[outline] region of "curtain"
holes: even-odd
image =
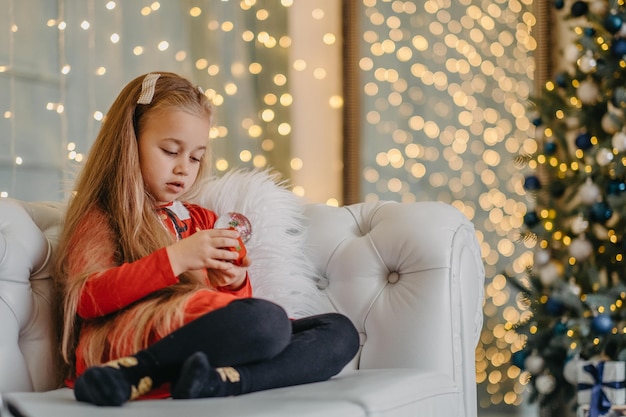
[[[71,190],[73,180],[97,134],[101,121],[118,93],[126,83],[138,75],[152,71],[172,71],[187,77],[203,88],[214,103],[216,124],[212,132],[212,152],[216,174],[238,167],[273,167],[289,177],[290,141],[290,101],[283,99],[289,92],[288,61],[287,10],[277,1],[134,1],[130,2],[93,0],[28,1],[0,0],[0,6],[5,12],[0,17],[0,28],[6,36],[0,38],[0,106],[3,116],[0,120],[0,195],[27,200],[57,200],[65,198]]]

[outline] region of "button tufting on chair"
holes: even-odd
[[[398,273],[399,272],[393,271],[391,272],[390,272],[387,278],[388,282],[391,284],[395,284],[399,281],[400,277]]]

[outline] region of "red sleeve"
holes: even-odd
[[[248,298],[252,297],[252,289],[248,273],[246,273],[246,277],[244,283],[240,289],[234,290],[228,290],[224,288],[218,288],[217,290],[220,292],[231,294],[239,298]]]
[[[126,263],[89,276],[82,290],[77,308],[77,312],[79,316],[86,319],[98,317],[115,312],[148,295],[158,290],[178,282],[178,280],[172,271],[166,248],[162,248],[143,258],[131,263]]]
[[[179,282],[172,270],[165,247],[135,262],[118,265],[113,256],[116,250],[115,237],[105,214],[94,208],[81,221],[71,239],[68,249],[68,288],[75,288],[78,292],[76,309],[79,316],[87,319],[110,314],[136,301],[157,290]]]

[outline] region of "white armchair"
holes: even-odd
[[[476,416],[475,349],[482,323],[482,310],[484,271],[473,226],[462,214],[450,205],[439,203],[364,203],[338,208],[321,205],[306,205],[304,212],[308,222],[306,244],[321,287],[320,291],[326,311],[338,311],[350,317],[361,334],[361,351],[339,376],[325,382],[265,391],[237,397],[183,401],[157,400],[135,401],[118,408],[98,407],[75,402],[71,390],[57,387],[55,327],[51,311],[53,283],[49,271],[60,227],[62,209],[58,203],[29,203],[0,198],[0,389],[4,404],[2,415],[29,416],[200,416],[388,416]]]

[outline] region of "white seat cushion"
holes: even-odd
[[[4,399],[17,417],[85,417],[107,417],[113,415],[117,417],[170,417],[184,410],[185,416],[238,417],[264,416],[279,417],[304,417],[313,416],[336,417],[369,417],[404,416],[437,417],[458,415],[459,391],[451,378],[441,373],[411,369],[386,369],[347,372],[328,381],[259,392],[238,397],[192,400],[181,401],[167,400],[147,400],[131,402],[119,408],[101,407],[75,402],[72,390],[63,389],[41,393],[7,393]]]

